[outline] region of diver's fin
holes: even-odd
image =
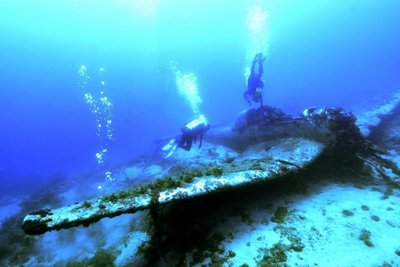
[[[175,134],[177,135],[166,136],[168,137],[161,138],[154,140],[154,143],[158,144],[167,142],[168,141],[172,139],[176,139],[181,135],[179,134]]]
[[[263,54],[264,53],[260,52],[256,54],[254,58],[255,63],[257,61],[258,61],[262,60],[263,56]]]
[[[175,151],[177,147],[177,146],[176,142],[171,148],[167,155],[165,155],[165,158],[169,158],[171,155],[172,157],[172,155]]]
[[[175,143],[175,138],[171,138],[173,139],[170,139],[168,143],[161,148],[163,152],[164,151],[169,151]]]
[[[256,54],[254,58],[253,62],[257,62],[262,63],[267,60],[268,57],[263,55],[263,54],[264,53],[260,52]]]
[[[177,147],[177,143],[175,138],[172,138],[168,143],[161,148],[165,155],[164,156],[165,158],[169,158],[175,151]]]

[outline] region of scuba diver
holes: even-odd
[[[252,101],[256,103],[260,102],[260,107],[264,106],[263,105],[262,90],[264,86],[264,84],[262,80],[263,70],[263,61],[267,58],[263,58],[263,54],[261,53],[257,53],[254,58],[251,68],[250,73],[247,84],[247,90],[243,95],[243,96],[250,106]],[[256,66],[258,63],[258,70],[256,73]]]
[[[200,114],[198,118],[184,125],[185,126],[181,129],[182,133],[179,138],[172,138],[167,144],[162,147],[162,151],[166,154],[165,157],[166,158],[170,157],[173,154],[177,147],[179,147],[187,151],[191,150],[193,142],[196,142],[199,138],[199,148],[201,148],[203,137],[210,127],[205,116]]]

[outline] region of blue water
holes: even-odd
[[[398,28],[400,2],[396,0],[375,1],[371,0],[333,0],[309,1],[304,0],[266,1],[188,1],[178,0],[146,1],[78,1],[14,1],[0,1],[0,177],[3,190],[14,185],[37,184],[47,179],[101,168],[96,162],[95,154],[104,143],[104,139],[97,137],[95,117],[84,100],[84,92],[98,92],[98,70],[103,67],[107,94],[113,105],[113,140],[109,142],[103,165],[123,163],[141,153],[153,150],[153,140],[177,133],[183,124],[194,117],[190,108],[177,90],[174,73],[171,69],[171,61],[176,62],[183,73],[195,73],[199,92],[203,100],[200,110],[209,118],[211,124],[234,120],[237,113],[249,105],[241,98],[246,86],[244,72],[250,61],[246,53],[253,40],[249,39],[246,18],[251,7],[258,5],[269,14],[267,25],[268,42],[266,48],[264,103],[277,106],[294,116],[309,106],[338,106],[349,108],[377,93],[388,93],[400,89],[400,36]],[[84,91],[79,85],[78,68],[85,65],[91,78],[90,84]],[[22,189],[14,186],[10,192]]]

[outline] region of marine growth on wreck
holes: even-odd
[[[175,0],[61,1],[6,1],[0,1],[0,123],[0,266],[138,266],[250,267],[305,266],[400,266],[400,79],[400,36],[398,32],[400,2],[394,0],[376,1],[226,0],[211,1]]]

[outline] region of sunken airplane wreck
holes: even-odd
[[[209,154],[212,158],[211,163],[205,165],[199,164],[200,158],[195,158],[176,160],[177,165],[182,164],[180,171],[171,172],[169,176],[147,184],[131,188],[98,198],[51,210],[47,209],[32,212],[25,217],[22,224],[22,228],[27,235],[38,235],[54,230],[66,229],[82,225],[87,226],[107,217],[113,217],[146,209],[157,207],[164,204],[176,202],[209,194],[221,192],[295,174],[308,166],[319,157],[357,157],[363,159],[370,163],[380,161],[375,166],[383,166],[375,148],[361,133],[352,114],[339,108],[307,108],[300,117],[294,118],[286,114],[277,108],[265,106],[259,109],[250,109],[240,113],[234,126],[219,127],[211,128],[206,137],[206,142],[230,148],[231,153]],[[383,174],[389,168],[377,167],[376,171]]]

